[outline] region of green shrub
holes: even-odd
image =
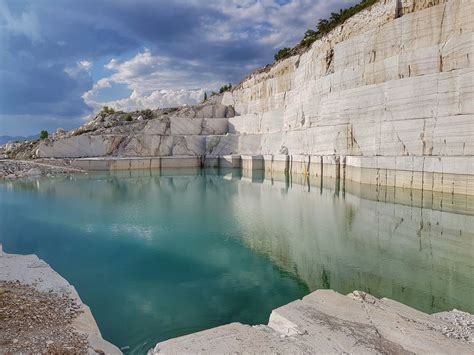
[[[287,47],[280,49],[274,56],[275,61],[276,61],[287,58],[290,54],[291,53],[291,49]]]
[[[154,114],[152,110],[150,109],[146,109],[141,111],[141,115],[142,115],[144,119],[149,120],[147,119],[152,119],[154,116]]]
[[[227,91],[230,91],[232,88],[232,84],[230,83],[227,85],[225,85],[220,88],[219,93],[221,93],[221,94]]]
[[[133,119],[131,114],[126,114],[128,115],[125,115],[123,119],[128,122],[132,121]]]
[[[207,101],[208,97],[206,91],[204,94],[203,102],[202,100],[203,103]]]
[[[42,130],[40,133],[40,139],[43,140],[48,138],[49,134],[47,130]]]
[[[288,57],[297,53],[296,50],[309,47],[317,40],[321,38],[343,23],[348,19],[354,15],[378,2],[380,0],[362,0],[361,2],[351,7],[344,9],[340,9],[339,12],[332,12],[328,19],[320,19],[315,30],[309,29],[305,33],[303,38],[297,46],[292,49],[288,48],[284,48],[275,54],[275,60],[277,61]]]
[[[113,114],[115,113],[114,109],[107,106],[103,106],[100,113],[102,117],[103,116],[105,115]]]

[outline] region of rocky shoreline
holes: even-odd
[[[345,296],[330,290],[318,290],[305,297],[273,310],[268,325],[252,326],[234,323],[158,343],[149,353],[194,353],[198,352],[221,353],[295,352],[304,353],[338,353],[357,352],[380,353],[428,353],[432,351],[446,354],[448,349],[463,354],[472,354],[474,350],[474,315],[456,310],[429,315],[389,299],[378,299],[366,293],[357,291]],[[121,350],[103,339],[90,310],[81,300],[75,289],[46,263],[34,255],[17,255],[4,253],[0,247],[0,318],[2,322],[0,329],[0,353],[120,354]]]
[[[12,354],[21,353],[50,354],[122,354],[119,349],[103,339],[90,310],[81,300],[75,289],[46,263],[35,255],[17,255],[4,253],[0,245],[0,353]]]
[[[0,178],[11,180],[20,178],[33,177],[51,177],[59,175],[74,173],[84,173],[84,170],[68,166],[68,162],[64,160],[58,160],[55,165],[51,164],[41,163],[33,161],[3,159],[5,160],[0,160]]]
[[[450,353],[465,354],[474,354],[474,316],[465,312],[454,311],[431,315],[421,312],[390,299],[379,299],[360,291],[355,291],[345,296],[331,290],[318,290],[302,298],[272,311],[268,325],[251,326],[238,323],[233,323],[158,343],[148,354],[205,353],[296,353],[341,354],[361,353],[368,354],[446,354]]]
[[[2,326],[0,330],[0,352],[5,353],[58,353],[83,354],[87,353],[87,336],[79,333],[73,329],[71,321],[79,311],[80,306],[72,302],[69,298],[51,293],[39,292],[33,287],[12,281],[6,282],[0,280],[0,302]]]

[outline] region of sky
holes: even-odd
[[[0,135],[31,135],[45,129],[53,133],[58,127],[69,129],[85,124],[105,104],[124,111],[195,104],[203,99],[204,92],[212,91],[227,83],[237,84],[255,69],[273,61],[273,57],[278,48],[295,46],[307,29],[314,29],[319,19],[328,17],[331,12],[356,4],[355,0],[121,0],[0,0]]]

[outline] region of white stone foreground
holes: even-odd
[[[148,354],[175,354],[179,353],[224,354],[286,353],[311,354],[474,354],[474,348],[472,328],[468,334],[460,327],[438,317],[428,315],[389,299],[378,299],[367,294],[356,291],[349,295],[345,296],[330,290],[318,290],[303,298],[276,309],[271,313],[268,325],[251,326],[234,323],[159,343]]]
[[[80,314],[73,319],[71,325],[76,332],[86,335],[89,345],[89,354],[96,354],[100,353],[107,354],[119,354],[123,353],[117,347],[103,339],[89,307],[83,303],[74,287],[50,267],[47,263],[40,259],[35,255],[17,255],[4,253],[0,243],[0,280],[5,281],[18,281],[22,284],[31,286],[41,292],[52,292],[62,296],[69,297],[73,302],[79,306]]]

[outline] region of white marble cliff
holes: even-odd
[[[234,106],[237,116],[228,120],[230,136],[217,138],[209,136],[208,143],[214,154],[267,154],[314,155],[313,162],[318,163],[326,156],[339,157],[339,163],[347,166],[341,174],[350,179],[370,183],[474,194],[474,68],[472,59],[474,54],[473,19],[474,3],[468,0],[431,1],[411,0],[403,1],[383,0],[372,7],[354,16],[321,40],[314,43],[309,51],[279,62],[271,67],[251,75],[234,91],[225,95],[222,103]]]
[[[12,156],[18,158],[83,158],[120,157],[129,160],[120,164],[100,164],[97,160],[81,162],[79,166],[97,170],[120,166],[121,169],[163,167],[162,160],[172,166],[187,165],[227,166],[334,177],[362,183],[461,194],[474,195],[474,53],[473,20],[474,4],[472,0],[381,0],[373,6],[356,14],[303,52],[256,71],[230,92],[212,97],[204,103],[195,107],[158,110],[145,119],[135,112],[127,123],[120,114],[101,117],[72,132],[59,132],[50,139],[24,146],[3,148],[15,152]],[[134,159],[151,158],[134,165]],[[173,157],[179,162],[171,163]]]

